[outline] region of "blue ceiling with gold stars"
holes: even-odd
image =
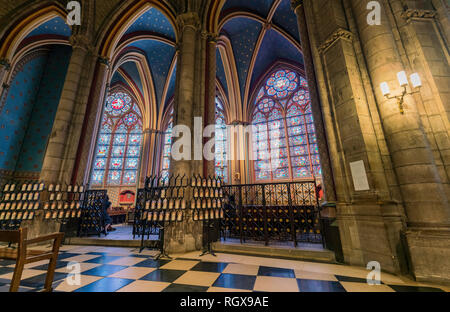
[[[176,37],[174,29],[168,18],[160,11],[156,8],[150,8],[134,21],[124,34],[121,41],[130,40],[130,43],[122,50],[128,52],[132,51],[137,52],[145,56],[149,69],[155,92],[156,101],[158,109],[166,105],[169,98],[173,96],[175,85],[175,74],[171,77],[169,71],[175,55],[175,48],[174,48]],[[139,73],[137,65],[133,62],[127,62],[120,67],[124,74],[130,78],[138,87],[141,93],[144,91],[143,85],[144,81],[141,75],[144,73]],[[115,72],[110,84],[121,82],[127,84],[122,76]],[[167,96],[163,98],[165,86],[168,84]],[[167,40],[174,43],[168,45]]]
[[[123,64],[122,64],[120,68],[124,71],[125,71],[129,78],[131,78],[136,85],[142,94],[143,90],[143,88],[142,83],[139,72],[135,63],[133,62],[127,62]]]
[[[275,0],[228,0],[222,8],[221,15],[225,15],[236,10],[240,11],[244,10],[255,13],[263,17],[267,16]]]
[[[225,71],[223,63],[219,50],[217,48],[216,53],[216,69],[217,77],[221,85],[226,93],[228,93],[228,86],[227,84]]]
[[[138,18],[128,29],[125,34],[126,35],[137,32],[152,32],[174,40],[175,40],[175,33],[173,29],[172,25],[168,19],[158,10],[154,8],[151,8]]]
[[[127,83],[120,73],[117,71],[116,71],[113,76],[111,80],[111,86],[112,86],[118,83],[122,83],[126,85],[127,85]]]
[[[71,35],[71,29],[62,18],[58,16],[44,23],[32,31],[26,38],[33,37],[31,36],[48,35],[57,35],[61,36],[68,37]]]
[[[295,38],[300,43],[300,39],[298,31],[298,27],[297,18],[295,13],[292,9],[289,0],[282,0],[277,9],[273,17],[273,23],[279,26],[289,34]]]
[[[177,65],[175,65],[170,79],[168,88],[167,93],[165,104],[167,106],[174,95],[175,91],[176,75]]]
[[[165,84],[167,79],[172,61],[175,54],[175,48],[168,44],[160,41],[154,40],[140,40],[128,45],[132,47],[136,48],[145,54],[148,64],[149,64],[155,88],[156,98],[157,103],[160,104],[162,100],[163,93]]]
[[[243,99],[247,88],[250,95],[255,87],[255,83],[265,74],[274,63],[282,60],[299,67],[303,67],[303,57],[299,48],[300,40],[296,15],[292,9],[289,0],[274,1],[270,0],[254,0],[250,1],[234,0],[227,0],[221,12],[221,18],[226,18],[228,14],[233,12],[233,18],[227,19],[220,31],[221,35],[228,37],[231,43],[236,69],[231,68],[230,71],[235,73],[238,79],[243,103],[247,102]],[[228,94],[224,65],[218,52],[217,57],[217,77]],[[275,25],[266,29],[261,26],[265,23]],[[262,21],[257,20],[250,13],[260,15]],[[264,34],[261,43],[257,44],[262,31]],[[250,68],[252,57],[255,57],[255,64]],[[250,76],[250,86],[245,85]],[[274,12],[273,16],[268,14]]]
[[[231,20],[225,24],[223,30],[230,39],[233,47],[233,49],[241,91],[243,97],[245,90],[242,86],[245,86],[250,64],[255,46],[262,27],[260,22],[244,17],[238,17]]]
[[[283,36],[271,28],[266,34],[261,45],[256,61],[252,77],[250,89],[253,89],[254,85],[257,81],[268,69],[271,66],[278,61],[285,61],[294,65],[299,66],[303,66],[303,57],[300,51],[290,42]]]

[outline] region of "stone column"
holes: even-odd
[[[180,42],[178,43],[179,55],[177,70],[174,109],[174,128],[181,125],[187,127],[191,133],[186,133],[183,135],[190,135],[191,147],[191,160],[184,160],[175,161],[172,156],[170,170],[171,174],[190,177],[194,174],[203,174],[203,161],[194,159],[194,117],[203,117],[200,107],[194,100],[199,93],[198,89],[201,85],[196,79],[196,74],[199,64],[199,52],[202,51],[198,47],[200,36],[200,21],[196,12],[188,12],[178,16],[177,20],[180,37]],[[166,250],[170,253],[181,253],[189,251],[201,249],[202,243],[202,228],[200,222],[194,223],[190,214],[184,215],[184,221],[166,227],[165,234],[165,238]],[[184,200],[190,203],[190,197],[188,193]],[[181,138],[173,136],[173,141],[175,142]]]
[[[88,53],[88,42],[86,37],[78,35],[70,37],[72,42],[73,50],[60,100],[56,114],[55,119],[43,163],[40,179],[49,182],[59,182],[62,178],[61,173],[63,169],[63,163],[68,146],[74,143],[69,141],[71,123],[75,112],[78,93],[83,74],[86,57]],[[67,181],[60,181],[68,183],[71,180]]]
[[[216,58],[217,40],[217,36],[213,34],[208,34],[206,40],[207,48],[205,52],[207,53],[206,58],[206,87],[205,120],[205,126],[210,125],[215,125],[215,109],[216,87]],[[205,160],[206,164],[206,173],[211,176],[215,176],[215,161],[209,161]],[[210,138],[206,138],[207,140]]]
[[[442,30],[446,39],[446,43],[448,47],[450,44],[450,5],[447,0],[431,0],[432,4],[436,10],[437,12],[437,20],[438,18],[440,25],[441,23]],[[447,1],[447,4],[444,3]]]
[[[78,150],[76,162],[72,178],[73,182],[80,183],[89,183],[89,174],[91,170],[93,160],[95,156],[94,151],[96,145],[100,122],[102,115],[104,105],[109,88],[109,84],[107,80],[109,69],[109,59],[102,57],[98,57],[95,74],[91,87],[88,101],[84,117],[82,131],[78,146]]]
[[[362,0],[352,0],[351,4],[359,31],[377,101],[394,167],[400,186],[406,212],[408,229],[406,235],[414,273],[417,279],[435,281],[450,280],[450,206],[431,151],[430,143],[425,135],[415,100],[412,96],[407,95],[405,99],[405,115],[400,114],[396,101],[386,99],[382,94],[379,86],[381,82],[388,82],[393,93],[398,93],[400,88],[395,73],[407,69],[401,60],[390,24],[387,18],[389,7],[383,6],[381,17],[381,25],[370,26],[367,22],[367,2]],[[436,276],[436,272],[440,272],[440,276]]]
[[[326,134],[322,115],[320,99],[318,91],[313,59],[310,44],[309,36],[303,4],[303,0],[291,0],[291,6],[297,16],[298,27],[301,41],[304,63],[309,89],[311,101],[311,107],[314,118],[318,143],[323,176],[323,184],[325,200],[329,202],[336,202],[336,192],[331,167]]]
[[[372,111],[368,104],[368,100],[371,90],[366,87],[362,73],[363,66],[354,47],[358,36],[350,30],[342,0],[305,0],[303,5],[317,81],[319,88],[321,108],[326,126],[328,145],[337,198],[337,218],[345,262],[354,265],[366,266],[369,261],[378,261],[384,271],[399,272],[402,253],[399,247],[399,232],[385,221],[390,217],[397,224],[401,217],[398,212],[398,204],[392,199],[379,144]],[[363,161],[369,187],[360,188],[354,184],[350,164],[359,161]],[[396,232],[395,238],[389,234]],[[318,14],[318,12],[327,12],[327,14]]]
[[[146,177],[155,175],[159,173],[159,169],[161,161],[162,153],[164,146],[163,137],[164,139],[164,134],[161,130],[146,129],[143,133],[143,148],[141,158],[140,183],[139,183],[143,188],[145,181]]]

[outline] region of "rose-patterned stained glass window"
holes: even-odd
[[[256,96],[252,123],[254,127],[252,132],[253,142],[254,176],[256,181],[296,180],[306,178],[316,178],[321,177],[322,173],[313,118],[310,105],[310,100],[307,81],[292,70],[278,70],[271,74],[259,91]]]
[[[228,181],[228,166],[227,151],[228,147],[227,142],[228,142],[227,138],[228,136],[226,124],[224,111],[224,107],[220,99],[216,96],[215,125],[215,173],[217,177],[221,177],[226,184]]]
[[[140,160],[140,155],[142,140],[142,115],[138,106],[128,94],[121,92],[116,92],[108,96],[104,109],[103,115],[97,142],[91,178],[91,185],[96,186],[119,185],[135,185],[136,183]]]
[[[173,120],[172,117],[170,117],[164,136],[163,147],[162,155],[161,176],[163,180],[167,180],[169,176],[170,164],[171,155],[172,139]],[[170,114],[170,116],[174,115],[173,114],[173,110]]]

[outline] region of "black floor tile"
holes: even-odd
[[[253,290],[255,282],[256,282],[256,276],[241,275],[233,274],[221,274],[218,279],[217,279],[213,285],[215,287],[229,288],[236,289],[249,290]]]
[[[24,287],[20,286],[18,291],[21,292],[36,292],[40,290],[35,288]],[[9,292],[10,288],[10,284],[6,285],[1,285],[0,283],[0,293],[5,292]]]
[[[15,264],[16,262],[15,260],[3,259],[1,259],[0,262],[0,267],[3,266],[7,266]]]
[[[228,263],[205,262],[200,262],[191,269],[191,271],[214,272],[217,273],[222,273],[228,264]]]
[[[65,261],[57,261],[55,269],[66,268],[69,262]],[[33,267],[29,269],[38,270],[45,270],[45,272],[48,268],[48,264],[45,264],[34,267]]]
[[[172,284],[163,290],[163,292],[205,292],[210,288],[208,287],[196,286],[186,285],[176,284]]]
[[[122,288],[129,284],[133,282],[134,280],[129,279],[113,278],[104,278],[102,279],[97,281],[76,290],[74,291],[77,292],[114,292],[121,288]]]
[[[367,279],[363,278],[351,277],[347,276],[335,275],[338,280],[338,281],[347,282],[367,283]],[[382,281],[381,284],[383,284]]]
[[[294,270],[289,269],[277,268],[267,267],[261,266],[259,269],[258,275],[261,276],[283,277],[286,278],[295,278],[295,275]]]
[[[10,273],[14,271],[14,268],[8,267],[0,267],[0,275],[6,274]]]
[[[344,288],[339,282],[333,281],[310,280],[304,279],[297,279],[298,284],[300,292],[347,292]]]
[[[157,260],[149,259],[138,263],[135,265],[133,266],[138,267],[145,267],[154,268],[158,268],[172,261],[170,260]]]
[[[418,286],[414,286],[396,285],[387,285],[396,291],[397,292],[443,292],[445,291],[439,288],[428,287]]]
[[[46,273],[39,275],[26,279],[21,280],[20,285],[22,286],[38,288],[42,288],[44,285],[46,277]],[[53,282],[58,281],[66,278],[68,274],[64,273],[55,272]]]
[[[58,256],[58,260],[61,260],[77,256],[81,255],[80,254],[67,252],[62,252],[64,253],[59,253]]]
[[[92,269],[83,272],[83,275],[87,275],[98,276],[107,277],[115,273],[125,269],[127,268],[127,266],[109,265],[105,264],[107,265],[102,265]]]
[[[140,280],[152,281],[165,282],[171,283],[173,282],[185,273],[186,273],[186,271],[180,270],[170,270],[158,269],[141,278]]]
[[[83,262],[88,263],[106,264],[107,264],[114,261],[124,257],[118,256],[108,256],[104,255],[104,256],[97,257]]]

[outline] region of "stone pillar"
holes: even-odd
[[[431,0],[432,4],[436,10],[437,14],[437,18],[442,28],[442,30],[446,39],[446,45],[450,47],[450,5],[447,0],[435,0]],[[447,1],[447,5],[445,2]]]
[[[80,140],[78,146],[78,150],[76,162],[72,178],[73,182],[80,183],[89,183],[89,174],[91,170],[93,160],[95,156],[94,151],[96,145],[100,122],[102,115],[104,105],[109,88],[109,84],[107,80],[109,69],[109,59],[102,57],[98,57],[96,61],[97,62],[95,74],[91,87],[88,101],[84,116],[82,131]]]
[[[191,132],[191,159],[175,161],[172,156],[170,170],[171,174],[190,177],[194,174],[203,174],[203,161],[194,159],[194,117],[203,117],[202,111],[195,99],[199,93],[198,89],[202,85],[196,82],[196,74],[199,64],[199,53],[202,50],[198,48],[200,36],[200,21],[196,12],[188,12],[178,16],[177,20],[180,37],[180,42],[178,43],[179,53],[176,80],[176,85],[174,107],[174,128],[177,126],[186,126]],[[201,249],[202,243],[202,228],[200,222],[194,222],[190,214],[186,214],[183,222],[178,222],[165,228],[165,238],[166,250],[170,253],[181,253],[189,251]],[[186,193],[185,200],[190,203],[190,196]],[[173,141],[175,142],[181,138],[173,136]],[[183,135],[190,135],[187,132]]]
[[[419,115],[416,102],[412,96],[407,95],[405,99],[405,115],[400,114],[396,101],[386,99],[382,94],[379,86],[381,82],[388,82],[393,93],[399,92],[399,84],[396,77],[396,73],[407,69],[405,64],[401,60],[393,33],[387,18],[389,7],[383,5],[381,24],[372,26],[367,23],[367,2],[362,0],[351,0],[351,4],[357,24],[369,71],[376,97],[395,171],[399,182],[407,217],[408,230],[406,234],[413,270],[417,279],[433,281],[450,281],[450,206],[432,154],[430,144],[424,132],[424,128]],[[435,273],[440,271],[440,276]]]
[[[345,262],[354,265],[366,266],[369,261],[378,261],[385,272],[400,272],[402,254],[401,250],[398,226],[402,226],[402,216],[397,202],[393,201],[383,160],[372,111],[369,106],[370,90],[366,86],[362,72],[364,65],[361,61],[355,48],[356,34],[350,30],[342,0],[305,0],[303,5],[312,55],[323,117],[326,126],[328,147],[330,151],[330,161],[334,178],[337,200],[337,217]],[[350,163],[363,160],[369,187],[360,189],[354,185]],[[391,224],[385,221],[391,219]],[[328,12],[320,15],[319,12]]]
[[[143,147],[141,157],[140,181],[139,182],[140,187],[143,187],[145,182],[146,177],[155,175],[159,174],[159,170],[161,162],[164,145],[164,132],[158,130],[146,129],[143,133]]]
[[[303,0],[291,0],[291,5],[297,17],[298,27],[301,41],[304,63],[309,89],[311,101],[311,107],[315,123],[318,144],[323,175],[323,184],[325,199],[328,202],[336,202],[336,194],[330,161],[326,134],[321,110],[321,106],[319,94],[317,87],[316,78],[307,25],[305,13],[303,5]]]
[[[206,53],[206,84],[205,89],[206,87],[205,118],[205,126],[210,125],[215,125],[215,109],[216,87],[216,58],[217,40],[217,36],[213,34],[208,34],[206,38],[206,42],[207,46]],[[205,158],[206,166],[206,174],[211,176],[215,176],[215,161],[207,161]],[[207,137],[206,140],[210,140]]]
[[[63,164],[69,145],[75,143],[69,141],[71,124],[76,108],[77,98],[83,74],[86,57],[88,53],[88,43],[86,38],[79,35],[70,37],[72,42],[73,50],[60,100],[56,114],[55,119],[43,163],[40,179],[49,182],[62,182],[69,183],[71,179],[65,181],[61,181],[62,177],[61,173],[63,170]]]

